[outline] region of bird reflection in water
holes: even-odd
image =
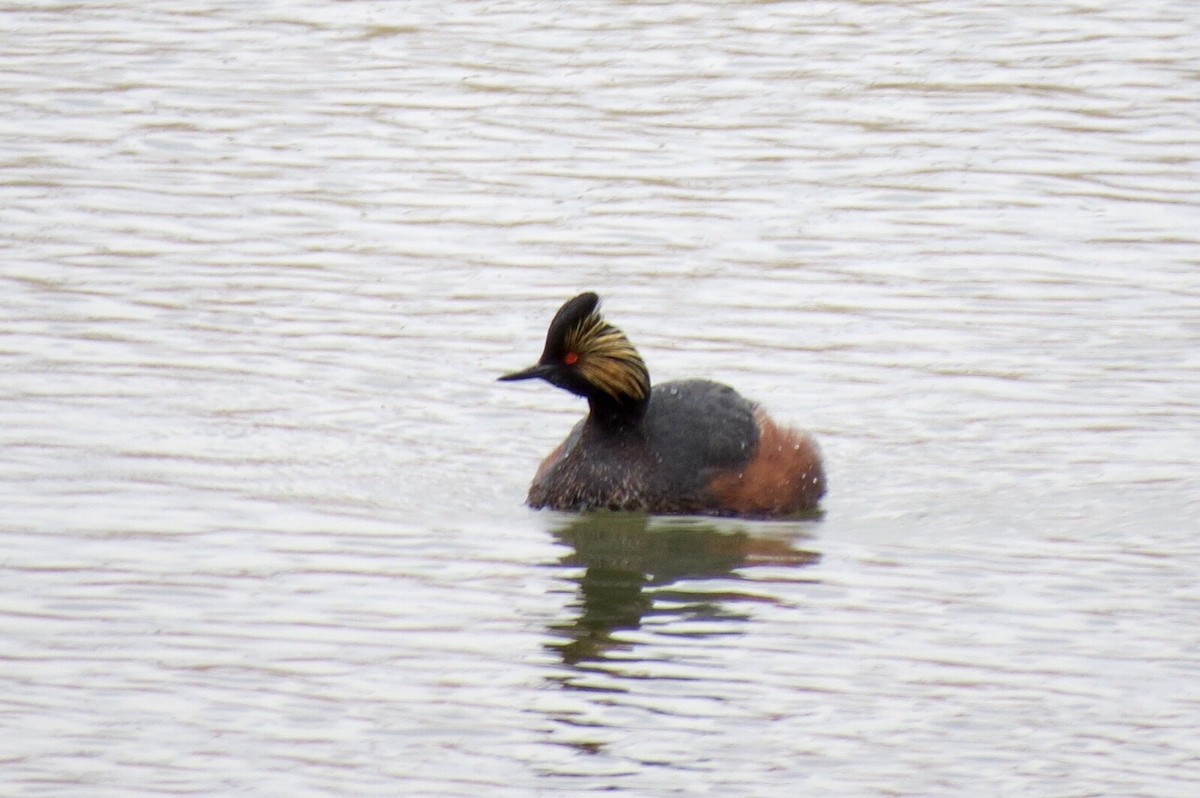
[[[745,621],[749,617],[735,608],[740,603],[773,600],[759,591],[737,589],[738,570],[753,566],[806,566],[819,560],[819,554],[793,546],[796,535],[754,536],[746,531],[747,524],[699,519],[654,519],[641,513],[592,513],[575,517],[554,536],[572,550],[556,564],[585,570],[569,579],[577,585],[578,601],[572,605],[573,619],[550,626],[554,641],[548,644],[569,667],[608,660],[613,653],[633,649],[632,641],[619,637],[622,631],[638,630],[649,615],[681,626],[672,632],[695,637],[734,633],[727,622]],[[721,579],[728,587],[698,584],[687,590],[684,583]],[[564,685],[596,690],[568,681]]]

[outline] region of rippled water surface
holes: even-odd
[[[552,2],[294,3],[24,3],[4,7],[0,56],[0,793],[16,795],[1037,795],[1198,795],[1200,777],[1200,18],[1190,2]],[[706,375],[729,383],[822,440],[832,484],[821,520],[763,523],[530,513],[521,504],[532,470],[584,410],[577,400],[544,386],[493,382],[536,358],[548,319],[565,298],[590,287],[641,349],[656,379]]]

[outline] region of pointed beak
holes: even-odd
[[[548,366],[540,364],[536,364],[528,368],[499,377],[497,381],[514,381],[538,378],[546,378],[553,369]]]

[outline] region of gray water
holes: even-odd
[[[536,795],[882,795],[1195,796],[1200,786],[1200,18],[1191,2],[674,2],[21,3],[0,10],[0,793],[7,795],[521,796]],[[584,411],[578,400],[543,385],[494,383],[495,376],[534,361],[553,310],[578,290],[596,289],[659,379],[705,376],[727,382],[822,441],[832,485],[820,520],[766,523],[533,513],[521,505],[533,469]]]

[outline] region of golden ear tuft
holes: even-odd
[[[617,400],[627,399],[641,401],[648,397],[650,385],[648,372],[640,356],[630,341],[620,330],[605,322],[598,312],[593,312],[569,330],[564,340],[565,350],[579,355],[577,367],[581,376],[590,384]]]

